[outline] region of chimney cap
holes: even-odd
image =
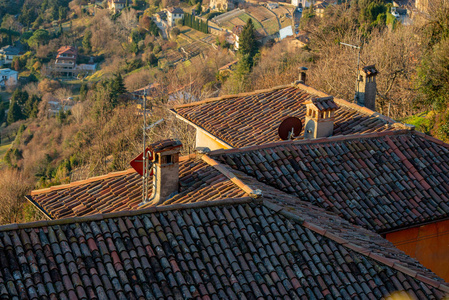
[[[176,148],[182,147],[182,143],[178,140],[170,139],[165,139],[167,140],[162,140],[149,145],[149,149],[154,153],[158,153],[167,151],[172,150]]]
[[[306,104],[313,104],[319,111],[323,111],[334,110],[338,109],[339,107],[334,101],[334,97],[330,96],[329,97],[313,98],[312,99],[305,102],[303,103]]]
[[[377,69],[376,70],[374,63],[373,65],[369,65],[364,67],[362,67],[362,71],[368,76],[374,76],[378,74],[379,73]]]
[[[303,67],[303,66],[298,69],[301,71],[306,71],[309,69],[307,67]]]

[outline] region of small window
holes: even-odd
[[[169,155],[167,156],[166,157],[166,162],[167,164],[172,163],[172,157],[173,156]]]

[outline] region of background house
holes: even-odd
[[[176,7],[169,7],[171,8],[167,8],[167,21],[170,27],[176,26],[176,21],[182,19],[184,15],[184,11],[180,8]]]
[[[14,57],[19,57],[24,54],[24,50],[20,44],[18,44],[14,46],[10,45],[4,47],[0,49],[0,60],[5,64],[9,64],[13,62]]]
[[[78,53],[76,48],[72,46],[63,46],[58,50],[56,58],[54,65],[54,69],[57,74],[64,76],[75,76],[77,72],[75,71],[76,67],[76,64]]]
[[[17,85],[18,81],[18,72],[10,69],[8,68],[4,68],[6,69],[0,69],[0,87],[4,88],[5,87],[9,87]]]
[[[126,0],[108,0],[108,8],[115,13],[119,12],[120,11],[124,8],[126,4]]]

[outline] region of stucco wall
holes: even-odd
[[[386,234],[386,238],[398,248],[410,256],[415,258],[423,265],[431,270],[447,282],[449,282],[449,220],[439,222],[414,228],[404,230],[388,234]]]
[[[212,150],[223,149],[228,149],[232,148],[219,142],[215,140],[200,129],[196,129],[196,147],[208,147],[212,152]]]

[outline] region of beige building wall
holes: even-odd
[[[209,134],[208,134],[204,131],[198,128],[197,127],[196,134],[196,147],[206,147],[210,149],[211,151],[221,149],[230,149],[233,148],[215,139]]]

